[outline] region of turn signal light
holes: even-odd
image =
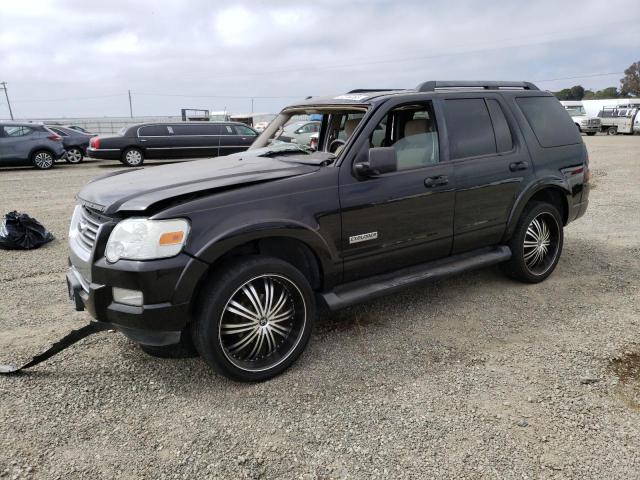
[[[174,232],[168,232],[161,235],[159,241],[159,245],[172,245],[181,244],[184,238],[184,231],[176,231]]]
[[[100,139],[97,137],[92,137],[90,140],[90,144],[91,148],[98,149],[100,148]]]

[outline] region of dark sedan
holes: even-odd
[[[257,136],[257,132],[244,124],[231,122],[191,122],[183,123],[140,124],[123,128],[120,134],[112,136],[100,136],[92,138],[87,153],[91,158],[119,160],[126,165],[134,167],[142,165],[145,159],[163,159],[209,157],[221,156],[246,150],[253,142]]]
[[[46,127],[62,137],[63,143],[66,150],[66,154],[64,158],[68,163],[76,164],[81,162],[86,154],[90,139],[94,134],[83,133],[69,127],[56,125],[49,125]]]

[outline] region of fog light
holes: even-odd
[[[117,287],[112,287],[112,293],[113,299],[115,302],[133,306],[143,306],[143,295],[141,291],[134,290],[121,288]]]

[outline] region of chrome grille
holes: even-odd
[[[85,207],[82,207],[79,220],[77,225],[78,233],[77,239],[79,244],[91,252],[95,244],[99,230],[102,224],[106,223],[105,221]]]

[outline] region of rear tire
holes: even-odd
[[[193,324],[193,339],[196,349],[209,365],[226,377],[241,381],[263,381],[281,373],[297,360],[309,341],[315,317],[315,301],[313,292],[307,278],[293,266],[277,258],[258,256],[250,256],[228,264],[218,270],[203,286]]]
[[[72,147],[67,150],[65,157],[65,162],[72,164],[78,164],[82,162],[84,155],[81,149],[76,147]]]
[[[589,136],[595,136],[597,132],[587,132],[586,134]]]
[[[34,167],[41,170],[45,170],[50,169],[54,166],[55,160],[53,156],[50,151],[44,150],[40,150],[33,153],[31,159],[32,163]]]
[[[143,165],[144,161],[144,156],[142,152],[139,148],[131,147],[123,151],[121,159],[122,163],[130,167],[138,167]]]
[[[607,132],[607,135],[612,135],[610,136],[617,135],[617,127],[613,126],[611,127],[609,127],[606,132]]]
[[[554,270],[559,260],[563,245],[563,224],[561,216],[557,209],[552,204],[541,202],[533,202],[527,206],[520,219],[513,235],[509,242],[512,253],[511,259],[502,265],[503,271],[508,275],[513,278],[526,283],[537,283],[546,279]]]

